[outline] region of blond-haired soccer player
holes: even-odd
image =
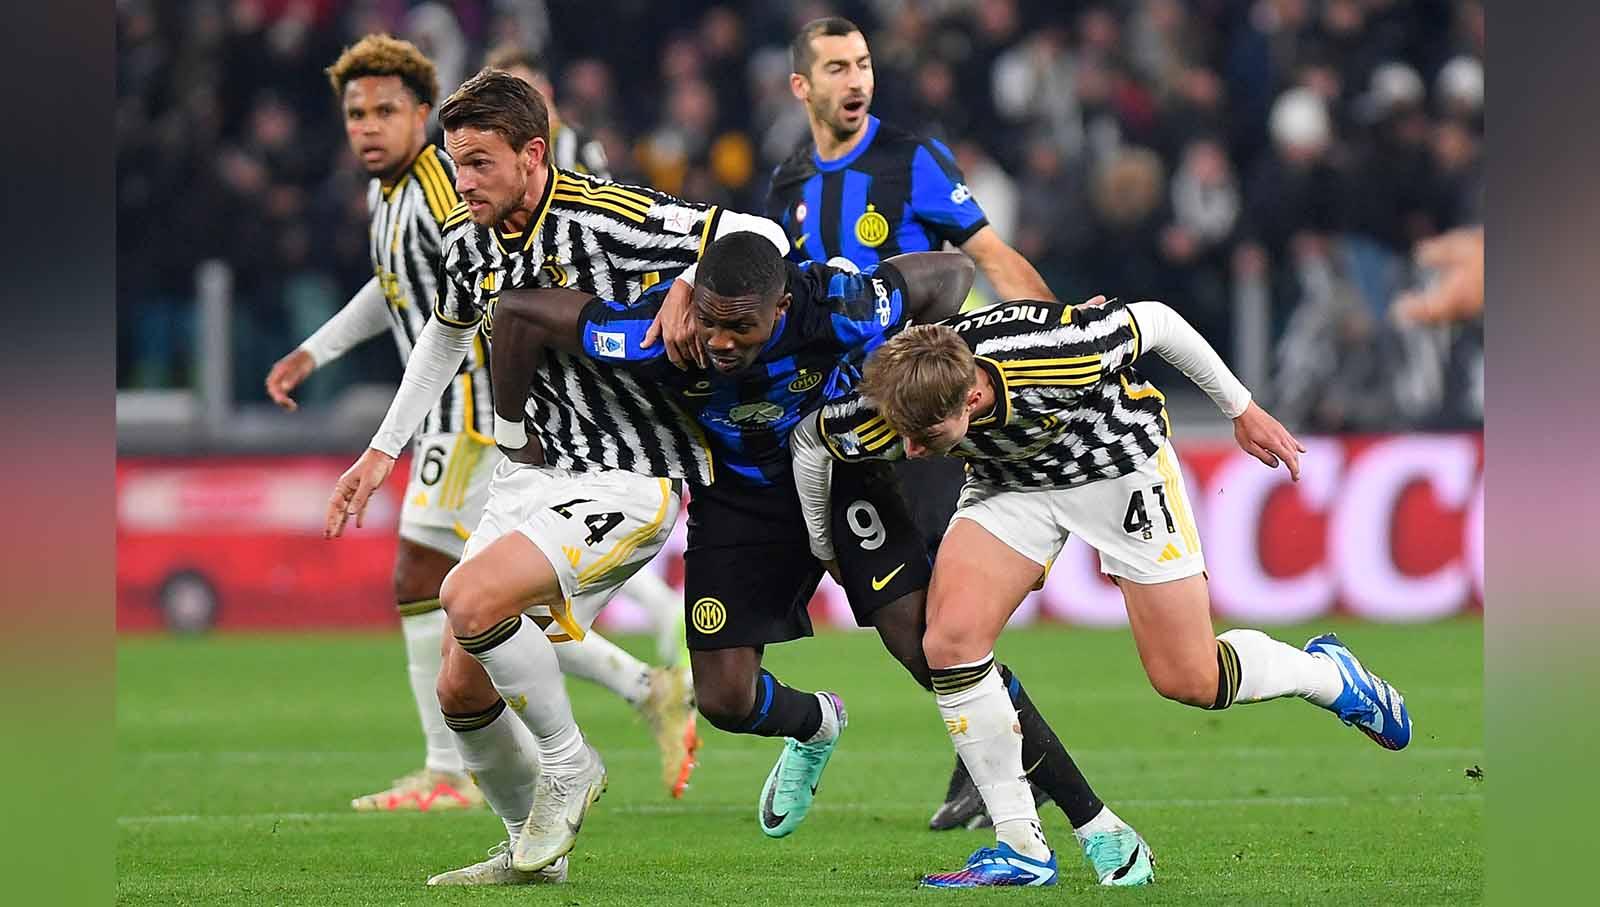
[[[939,887],[1052,884],[1057,870],[1024,779],[1015,712],[994,667],[994,649],[1003,626],[1073,532],[1100,551],[1102,567],[1122,588],[1137,649],[1152,685],[1165,697],[1208,710],[1293,695],[1323,706],[1388,749],[1402,749],[1410,740],[1411,721],[1400,694],[1369,671],[1330,633],[1299,649],[1248,628],[1213,635],[1204,563],[1160,393],[1132,368],[1139,355],[1153,350],[1193,379],[1233,421],[1238,444],[1271,468],[1283,464],[1297,481],[1302,445],[1259,405],[1198,333],[1169,307],[1158,302],[1072,306],[1024,299],[905,329],[869,357],[857,393],[826,406],[792,441],[800,492],[818,557],[831,556],[825,487],[829,461],[951,455],[965,459],[969,474],[931,578],[924,645],[940,713],[995,822],[998,844],[978,850],[962,870],[925,876],[924,884]]]
[[[460,201],[454,186],[455,167],[450,157],[427,140],[425,124],[438,92],[434,64],[411,43],[384,35],[370,35],[346,49],[326,72],[341,107],[349,146],[369,175],[370,251],[375,276],[321,328],[273,367],[266,380],[267,392],[284,409],[295,410],[291,392],[315,370],[372,337],[388,332],[407,359],[433,310],[442,262],[442,223]],[[413,443],[413,463],[401,517],[394,580],[413,695],[426,740],[426,765],[383,790],[351,801],[357,810],[440,810],[481,804],[483,795],[467,776],[457,744],[467,730],[450,726],[435,695],[446,616],[440,608],[441,581],[462,557],[465,541],[483,513],[491,476],[503,457],[493,444],[493,411],[484,350],[479,342],[432,402]],[[693,761],[684,741],[693,739],[693,716],[684,669],[651,668],[593,633],[561,650],[563,670],[609,687],[644,713],[658,730],[673,785]]]

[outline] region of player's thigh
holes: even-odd
[[[693,488],[689,501],[688,543],[684,553],[686,641],[690,652],[755,647],[811,636],[812,626],[806,609],[824,571],[809,551],[805,527],[793,485],[753,486],[725,480],[713,486]]]
[[[918,528],[893,470],[886,462],[835,464],[831,489],[830,512],[831,527],[842,584],[858,625],[882,627],[891,617],[879,620],[876,612],[912,594],[926,591],[931,578],[932,565],[923,533]]]
[[[1048,513],[1037,513],[1039,502],[1023,492],[997,492],[969,484],[936,558],[928,598],[928,627],[923,644],[930,666],[935,669],[972,662],[990,653],[1005,623],[1042,576],[1046,564],[1054,558],[1065,538],[1048,522]]]
[[[545,477],[536,502],[513,534],[536,546],[552,569],[558,593],[530,604],[529,614],[556,643],[582,639],[605,604],[661,550],[675,525],[680,501],[679,482],[614,470],[577,473],[539,467]]]
[[[1131,627],[1142,661],[1159,688],[1175,677],[1190,677],[1215,671],[1215,657],[1203,552],[1178,461],[1169,443],[1128,475],[1050,493],[1059,521],[1098,551],[1103,571],[1115,579],[1124,592]]]
[[[1205,697],[1214,691],[1217,649],[1210,614],[1210,602],[1206,576],[1199,574],[1160,583],[1144,584],[1121,578],[1117,580],[1125,599],[1131,631],[1142,663],[1153,685],[1163,693],[1181,698]],[[1191,696],[1180,695],[1187,691],[1195,694]]]

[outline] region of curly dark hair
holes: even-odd
[[[433,106],[438,92],[438,84],[435,66],[413,43],[384,34],[373,34],[364,37],[344,50],[334,64],[325,70],[336,97],[342,99],[346,86],[353,80],[368,76],[397,76],[421,104]]]

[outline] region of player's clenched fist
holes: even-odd
[[[325,527],[325,538],[330,539],[340,537],[348,520],[353,516],[358,529],[363,525],[365,511],[372,495],[382,484],[394,468],[395,459],[378,450],[368,449],[339,479],[329,501]]]
[[[1299,454],[1306,452],[1306,448],[1273,417],[1252,400],[1243,413],[1233,420],[1236,441],[1242,449],[1270,467],[1275,468],[1281,460],[1290,472],[1292,480],[1297,481],[1300,473]]]

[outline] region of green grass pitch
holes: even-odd
[[[917,891],[919,873],[956,868],[990,833],[926,831],[954,758],[933,703],[881,650],[874,634],[836,632],[770,649],[766,664],[791,686],[835,689],[847,702],[851,720],[804,826],[787,840],[767,840],[756,827],[757,794],[780,743],[702,729],[707,741],[689,794],[675,803],[660,791],[655,753],[644,727],[624,704],[579,681],[569,684],[580,721],[609,764],[610,788],[585,825],[566,886],[428,890],[426,876],[479,859],[502,831],[490,812],[356,815],[347,800],[420,765],[421,749],[397,634],[122,640],[119,651],[117,739],[118,901],[125,904],[380,905],[419,904],[851,904],[989,898],[1015,903],[1457,904],[1479,900],[1483,881],[1482,624],[1467,620],[1410,627],[1333,623],[1355,652],[1404,692],[1415,719],[1415,740],[1406,752],[1388,753],[1323,711],[1297,701],[1264,703],[1213,714],[1162,701],[1147,685],[1127,633],[1041,627],[1003,636],[1000,648],[1108,803],[1144,834],[1157,856],[1157,885],[1143,890],[1098,889],[1059,809],[1044,812],[1046,831],[1061,855],[1062,881],[1053,889],[983,893]],[[1274,631],[1297,643],[1327,627]]]

